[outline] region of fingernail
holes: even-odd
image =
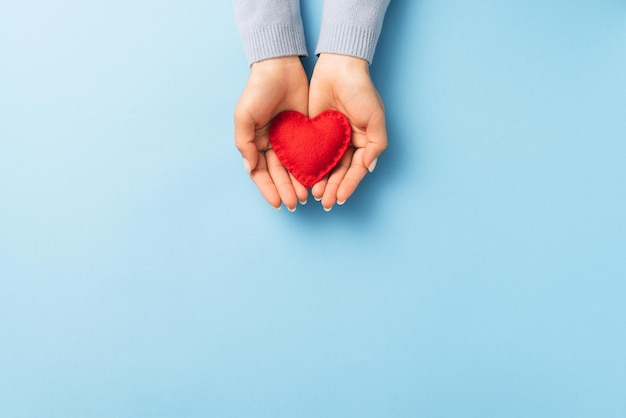
[[[276,207],[273,206],[275,210],[279,211],[281,209],[281,205],[280,205]]]
[[[245,158],[243,158],[243,165],[245,170],[249,175],[251,172],[251,167],[249,161]]]
[[[339,205],[343,205],[346,201],[347,200],[343,200],[341,201],[337,201],[338,206]]]
[[[287,207],[288,211],[292,213],[296,211],[297,206],[293,207],[295,208],[291,208]]]
[[[320,198],[314,196],[315,201],[319,201],[317,202],[321,201],[322,197],[318,197]]]
[[[302,205],[306,205],[308,200],[302,200],[304,201],[300,201],[298,202]]]
[[[332,207],[332,206],[328,208],[324,207],[323,206],[324,211],[329,212],[331,211]]]
[[[368,168],[368,170],[371,174],[373,172],[377,164],[377,159],[378,158],[374,159]]]

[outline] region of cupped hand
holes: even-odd
[[[371,79],[369,71],[369,64],[366,60],[349,56],[333,54],[321,54],[314,69],[309,89],[309,116],[313,117],[325,110],[332,109],[340,111],[348,117],[352,128],[351,147],[338,165],[329,175],[312,187],[312,194],[317,200],[321,200],[325,210],[330,210],[335,203],[342,204],[350,197],[366,174],[373,171],[379,156],[387,146],[387,137],[384,107],[382,100]]]
[[[307,115],[308,105],[308,80],[300,59],[296,56],[269,59],[252,64],[250,75],[244,90],[239,99],[234,112],[235,143],[243,158],[244,167],[266,200],[274,207],[279,209],[282,201],[291,212],[296,209],[298,201],[306,202],[308,194],[308,190],[289,174],[270,147],[269,136],[269,126],[275,115],[286,110],[295,110]]]

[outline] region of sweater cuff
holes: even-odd
[[[342,25],[337,25],[324,28],[320,35],[316,51],[316,55],[323,53],[332,53],[352,56],[364,59],[371,64],[378,39],[378,32],[366,29],[361,27]]]
[[[277,25],[263,27],[251,32],[241,34],[243,44],[247,59],[250,65],[256,62],[267,59],[285,56],[307,56],[307,51],[303,28],[299,26]]]

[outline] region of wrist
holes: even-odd
[[[326,67],[333,68],[337,70],[343,70],[347,69],[352,71],[355,70],[369,72],[369,62],[365,59],[353,56],[331,53],[320,53],[316,66],[320,64]]]
[[[281,57],[271,58],[255,62],[251,66],[251,70],[273,70],[286,69],[297,68],[302,67],[302,63],[299,56],[283,56]]]

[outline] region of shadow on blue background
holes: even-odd
[[[392,0],[371,71],[386,105],[390,146],[348,203],[327,213],[313,199],[293,213],[269,207],[243,170],[233,142],[232,111],[249,73],[228,2],[46,2],[37,0],[0,3],[0,417],[418,417],[626,417],[626,307],[626,220],[626,117],[626,4],[607,0],[493,2]],[[313,55],[321,13],[321,0],[301,2],[309,50]],[[304,60],[310,73],[316,58]]]

